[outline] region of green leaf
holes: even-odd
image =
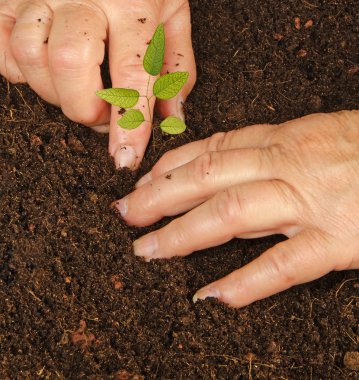
[[[143,65],[146,72],[153,76],[157,76],[160,72],[163,65],[164,56],[165,48],[165,42],[164,25],[161,23],[156,29],[149,45],[144,56]]]
[[[108,88],[110,89],[105,89],[97,91],[96,95],[111,104],[123,108],[130,108],[136,105],[138,101],[139,97],[139,93],[137,90],[121,88]]]
[[[154,94],[157,98],[165,100],[170,99],[176,96],[188,79],[190,73],[186,72],[175,72],[173,73],[165,74],[156,80],[154,84],[153,91]]]
[[[123,114],[122,118],[118,120],[117,124],[121,127],[125,129],[131,130],[136,128],[140,126],[144,120],[144,116],[140,110],[134,109],[130,110]]]
[[[173,116],[168,116],[165,120],[161,122],[160,127],[163,132],[170,134],[179,134],[185,131],[186,129],[186,125],[183,121],[178,118]]]

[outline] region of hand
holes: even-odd
[[[133,88],[146,95],[148,75],[143,68],[142,63],[147,44],[158,24],[163,22],[165,26],[166,40],[166,51],[163,72],[180,70],[190,72],[189,81],[175,99],[157,104],[158,108],[164,117],[171,115],[183,117],[182,104],[193,87],[196,77],[196,72],[191,41],[191,30],[188,0],[141,0],[137,1],[113,0],[0,0],[0,73],[12,82],[27,82],[44,100],[61,107],[66,116],[74,121],[90,126],[94,126],[97,131],[110,131],[109,150],[115,161],[117,167],[137,168],[142,158],[151,133],[151,125],[146,121],[137,130],[127,131],[117,127],[118,107],[111,107],[95,95],[95,91],[103,88],[100,70],[100,66],[104,59],[105,43],[108,43],[110,72],[113,87]],[[148,108],[147,103],[142,97],[137,108]],[[149,112],[153,112],[154,102],[152,101]]]
[[[138,182],[136,190],[115,204],[128,224],[140,226],[149,225],[164,217],[189,211],[163,228],[149,234],[134,242],[134,253],[148,259],[187,255],[192,252],[224,243],[235,237],[244,238],[255,238],[277,233],[286,235],[290,239],[278,244],[247,265],[198,291],[193,300],[214,297],[235,307],[243,306],[286,289],[294,285],[313,280],[333,270],[356,269],[359,265],[359,111],[346,111],[332,114],[315,114],[278,125],[256,125],[226,133],[218,133],[207,139],[189,144],[165,154],[147,175]]]

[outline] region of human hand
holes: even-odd
[[[36,0],[0,0],[0,73],[13,83],[26,81],[44,100],[61,107],[65,115],[74,121],[93,127],[96,131],[110,132],[109,143],[109,152],[114,158],[117,167],[137,168],[142,158],[151,133],[151,124],[147,121],[133,131],[124,130],[117,126],[118,115],[118,107],[110,107],[107,103],[96,96],[95,92],[103,88],[100,70],[100,66],[104,59],[105,44],[108,44],[110,72],[113,87],[133,88],[146,95],[148,75],[143,69],[142,62],[147,45],[159,23],[164,22],[166,37],[166,49],[162,74],[179,69],[190,73],[188,81],[177,97],[165,102],[158,102],[159,112],[165,117],[171,115],[183,118],[182,105],[193,86],[196,78],[196,72],[191,41],[191,27],[188,0],[143,0],[132,2],[121,0]],[[143,109],[148,107],[147,101],[141,97],[137,107]],[[154,97],[150,104],[150,113],[154,110]]]
[[[359,111],[344,111],[331,114],[316,114],[277,125],[256,125],[226,133],[218,133],[207,139],[192,143],[166,153],[146,176],[137,183],[136,190],[115,204],[126,222],[131,225],[147,226],[166,216],[187,212],[164,227],[141,238],[134,242],[134,254],[150,259],[187,255],[192,252],[225,243],[235,237],[252,238],[275,234],[285,234],[289,239],[274,246],[252,262],[198,291],[193,300],[214,297],[232,306],[241,307],[296,285],[316,279],[333,270],[359,269]]]

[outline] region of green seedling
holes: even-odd
[[[146,51],[143,61],[143,66],[145,70],[149,75],[147,86],[146,94],[142,95],[136,89],[116,88],[111,88],[97,91],[95,94],[112,105],[126,109],[126,111],[118,121],[118,125],[125,129],[131,130],[139,127],[146,120],[140,109],[134,109],[140,97],[145,97],[147,101],[149,116],[149,120],[152,126],[152,116],[150,110],[150,101],[153,96],[162,100],[167,100],[175,97],[187,81],[189,76],[189,72],[175,72],[166,74],[161,76],[154,82],[153,89],[153,95],[149,96],[149,87],[151,76],[159,76],[163,65],[165,49],[165,36],[163,24],[160,24],[156,29]],[[180,119],[174,116],[169,116],[160,123],[160,127],[163,132],[170,134],[179,134],[185,131],[186,127],[185,123]]]

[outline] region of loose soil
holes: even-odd
[[[222,246],[194,254],[187,258],[147,263],[134,257],[131,251],[131,242],[137,237],[166,223],[167,219],[148,229],[129,228],[108,208],[111,202],[129,192],[135,183],[165,151],[191,141],[206,137],[217,131],[225,131],[255,123],[276,123],[315,112],[327,112],[359,108],[358,1],[316,0],[305,1],[249,0],[192,0],[193,38],[198,68],[198,82],[186,105],[189,130],[180,137],[157,135],[151,142],[141,169],[135,174],[116,171],[107,151],[107,138],[67,120],[60,111],[41,100],[25,85],[8,85],[4,78],[0,79],[1,226],[0,231],[0,379],[356,379],[358,374],[348,362],[358,355],[358,274],[353,271],[332,273],[317,281],[297,287],[239,310],[229,308],[213,300],[192,304],[192,296],[197,289],[247,263],[284,238],[279,236],[253,240],[236,240]]]

